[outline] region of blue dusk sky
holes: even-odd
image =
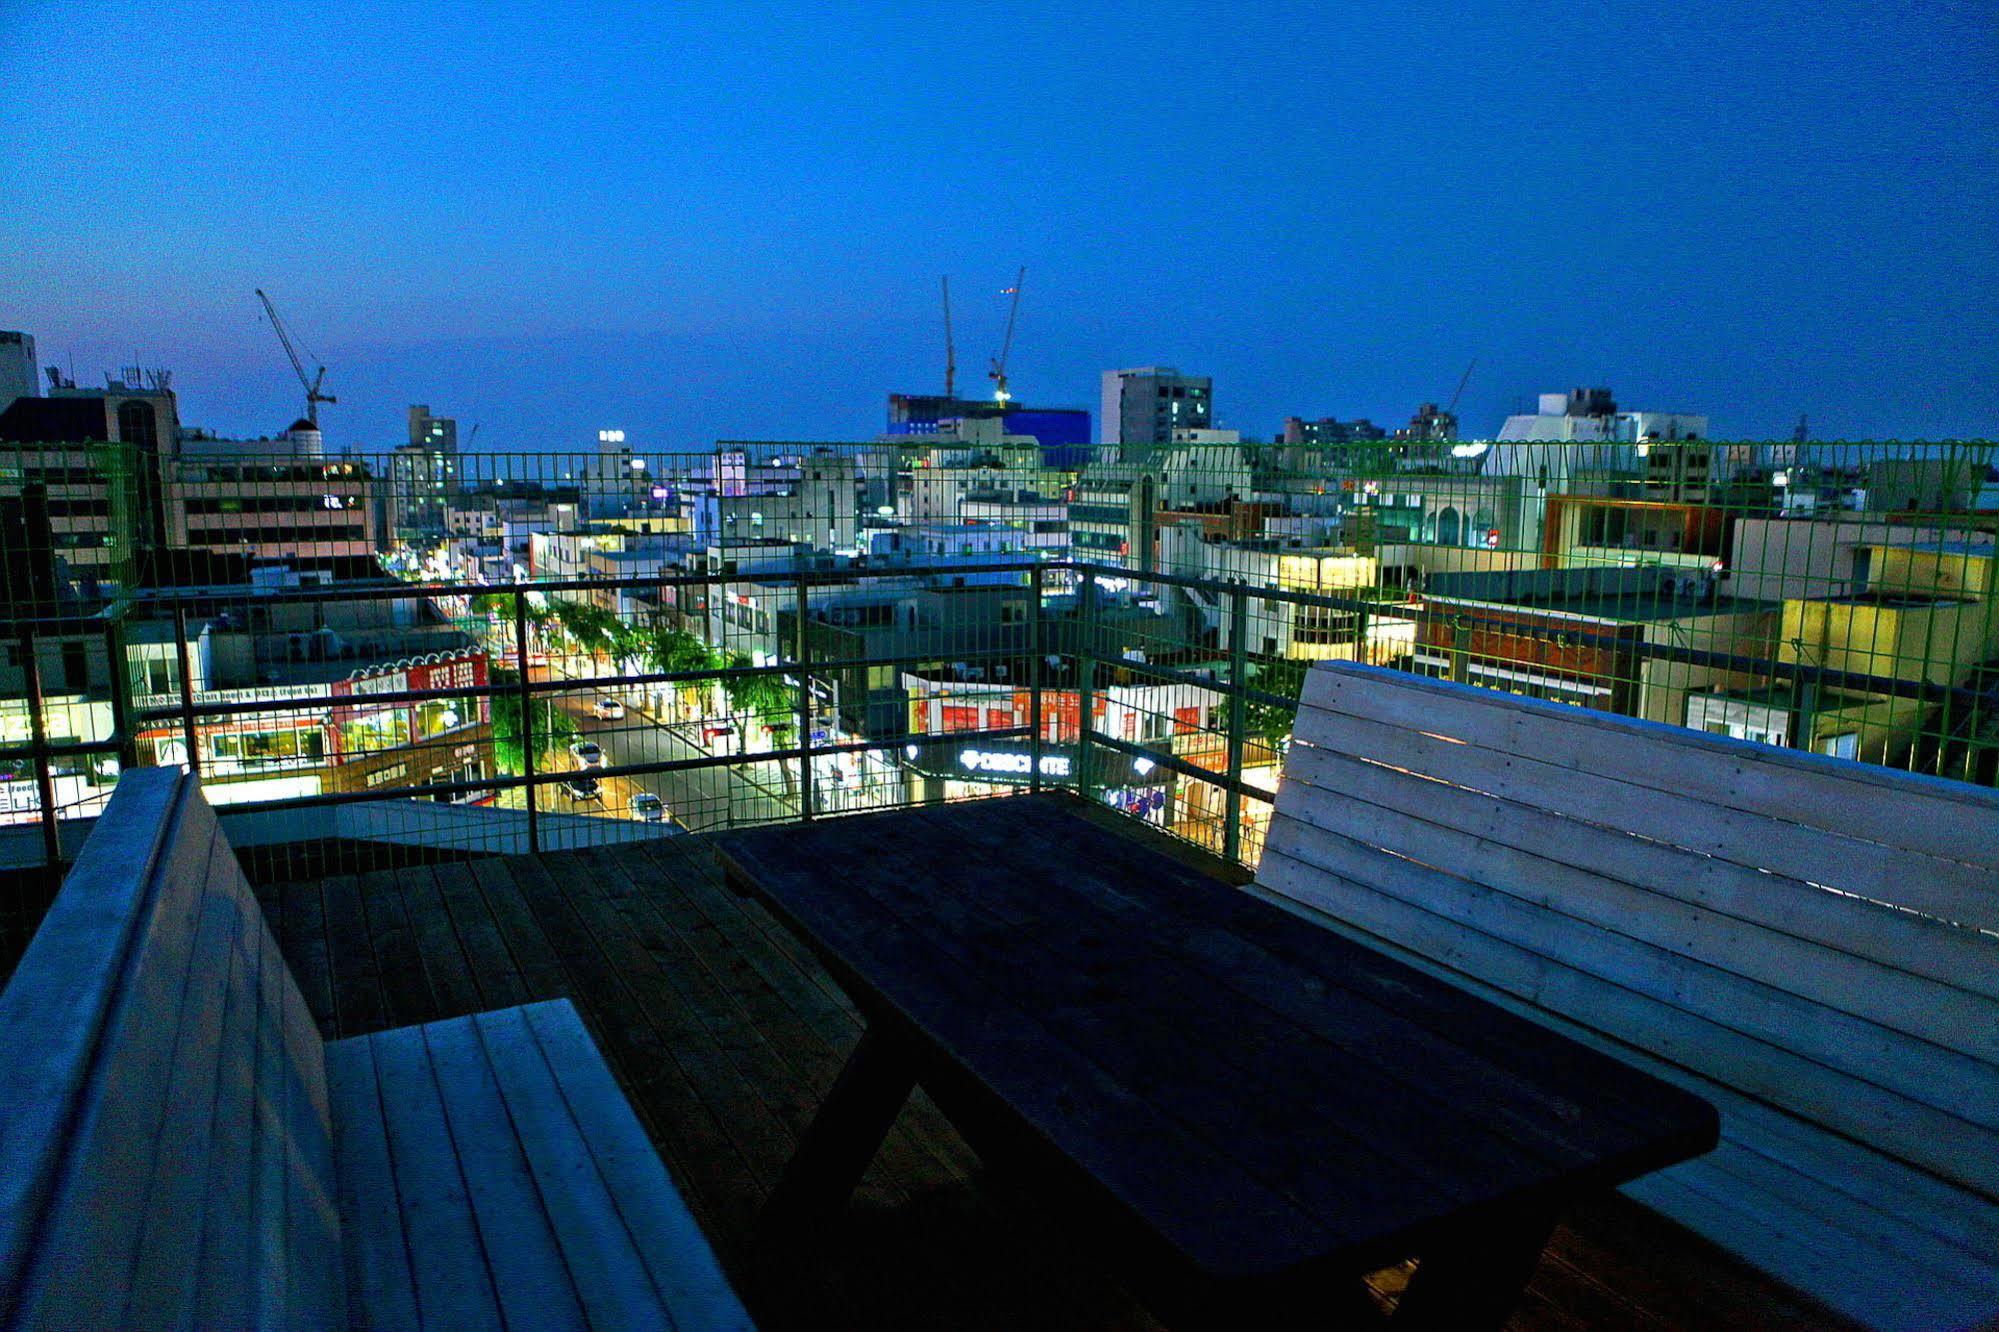
[[[860,439],[880,431],[886,393],[942,388],[938,275],[953,276],[961,385],[984,390],[1015,266],[1028,268],[1009,378],[1024,402],[1094,407],[1102,369],[1158,363],[1213,376],[1220,421],[1265,438],[1290,414],[1401,421],[1479,360],[1461,407],[1467,434],[1488,434],[1539,391],[1608,383],[1626,407],[1707,412],[1720,436],[1784,437],[1805,411],[1818,438],[1999,436],[1999,19],[1993,3],[1876,2],[1107,4],[101,4],[0,0],[0,326],[34,333],[44,359],[89,380],[131,361],[174,368],[185,420],[227,433],[271,433],[300,412],[299,392],[251,293],[260,285],[328,366],[328,443],[373,449],[399,442],[407,402],[482,424],[479,448],[576,449],[613,425],[646,450],[710,447],[718,437]]]

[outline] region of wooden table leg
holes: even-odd
[[[851,1195],[915,1085],[914,1066],[902,1041],[871,1021],[809,1126],[757,1219],[757,1236],[760,1242],[783,1242],[838,1212]]]
[[[1395,1328],[1446,1329],[1501,1328],[1513,1311],[1548,1242],[1557,1218],[1552,1211],[1522,1213],[1504,1222],[1485,1227],[1423,1255],[1390,1320]]]

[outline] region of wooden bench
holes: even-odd
[[[1999,1324],[1999,792],[1343,663],[1310,672],[1256,886],[1371,944],[1382,945],[1696,1091],[1723,1111],[1723,1145],[1713,1154],[1628,1185],[1624,1191],[1853,1319],[1883,1327],[1963,1327]]]
[[[750,1322],[572,1006],[564,999],[323,1044],[236,860],[195,780],[170,769],[127,772],[0,1002],[0,1328],[148,1326],[595,1327],[747,1328]]]

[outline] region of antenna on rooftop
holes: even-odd
[[[946,349],[945,386],[945,398],[950,399],[955,397],[955,350],[953,338],[950,307],[949,278],[946,274],[942,279],[942,303]]]

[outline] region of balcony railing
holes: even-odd
[[[124,767],[183,763],[204,777],[238,844],[280,857],[332,846],[361,869],[375,856],[525,851],[1062,785],[1248,865],[1256,862],[1305,665],[1321,656],[1356,658],[1682,721],[1693,695],[1727,691],[1803,711],[1839,698],[1933,734],[1992,705],[1981,689],[1915,674],[1857,672],[1609,622],[1524,623],[1520,609],[1365,588],[1322,592],[1069,560],[998,560],[977,567],[983,586],[957,587],[964,565],[808,568],[472,585],[390,580],[323,587],[189,589],[121,597],[88,614],[17,621],[14,657],[25,673],[24,706],[0,753],[12,772],[4,843],[10,864],[65,862]],[[400,660],[341,653],[360,639],[435,645]],[[586,739],[600,745],[594,762],[570,753]]]

